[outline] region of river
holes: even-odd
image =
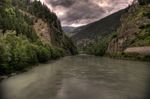
[[[47,64],[40,64],[39,66],[35,67],[27,72],[22,73],[4,80],[0,84],[0,95],[1,95],[0,99],[149,99],[150,85],[150,63],[148,62],[129,61],[125,60],[119,60],[102,57],[91,56],[85,55],[80,55],[76,56],[70,56],[62,58],[56,61],[51,62]]]

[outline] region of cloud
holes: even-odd
[[[56,13],[60,19],[62,23],[62,25],[66,26],[70,25],[73,26],[77,26],[87,24],[100,19],[108,15],[126,7],[134,0],[40,0],[44,3]]]
[[[48,3],[54,6],[59,6],[60,5],[65,7],[69,7],[73,5],[75,2],[75,0],[47,0]]]

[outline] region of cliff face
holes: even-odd
[[[70,39],[63,33],[61,25],[59,20],[54,12],[51,12],[47,6],[43,5],[40,1],[36,1],[32,2],[29,0],[0,0],[0,75],[9,74],[16,71],[21,71],[25,69],[27,67],[31,65],[34,65],[38,63],[46,62],[52,59],[55,59],[61,57],[65,55],[69,55],[76,54],[77,52],[76,48]]]
[[[110,42],[108,46],[107,53],[111,54],[124,53],[126,49],[133,47],[139,47],[150,46],[150,4],[147,3],[143,5],[140,5],[136,3],[129,7],[129,9],[127,13],[122,16],[121,21],[121,25],[117,31],[117,37],[113,38]],[[136,51],[135,51],[136,53],[138,52]]]
[[[1,1],[1,4],[4,4],[2,6],[4,8],[4,5],[6,7],[6,9],[11,10],[10,13],[11,14],[11,11],[17,15],[19,16],[15,16],[16,20],[13,20],[14,22],[12,22],[11,26],[8,26],[7,25],[5,26],[5,24],[4,25],[2,24],[2,27],[1,28],[5,32],[5,30],[15,30],[18,33],[22,32],[23,36],[24,34],[27,34],[27,33],[24,33],[24,31],[18,29],[19,26],[17,27],[18,24],[24,24],[25,22],[26,26],[27,26],[27,28],[30,27],[32,31],[34,32],[34,35],[38,36],[39,39],[43,42],[55,47],[57,47],[63,49],[66,54],[75,54],[76,53],[76,48],[70,39],[64,34],[61,26],[61,24],[55,13],[50,11],[50,9],[45,6],[46,6],[40,3],[40,1],[34,1],[34,2],[31,2],[30,0],[22,0],[20,1],[20,0],[3,0]],[[28,32],[28,35],[30,37],[32,36],[29,30],[27,29],[27,31],[25,31],[25,32]],[[19,23],[20,22],[20,19],[23,19],[21,21],[25,21],[21,23]],[[8,18],[6,20],[9,20],[12,21],[11,19],[8,19]],[[15,29],[13,27],[12,25],[14,25],[15,26]],[[16,20],[19,21],[18,23],[16,22]],[[1,19],[5,20],[2,17]],[[5,15],[5,16],[9,16],[9,15]],[[4,11],[1,11],[4,12]],[[16,23],[16,24],[13,24]]]
[[[53,46],[54,46],[64,49],[65,53],[68,54],[76,54],[77,52],[76,48],[70,38],[67,37],[64,33],[62,29],[61,24],[55,13],[50,11],[45,5],[40,5],[40,4],[37,0],[37,2],[30,3],[30,4],[29,8],[26,9],[30,9],[28,10],[30,11],[26,10],[31,13],[36,16],[33,26],[36,32],[42,41],[46,42],[52,45]],[[45,6],[42,8],[43,7],[39,7],[39,10],[45,10],[41,13],[37,14],[39,12],[36,12],[38,6]],[[36,11],[31,11],[34,10]]]

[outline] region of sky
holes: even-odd
[[[56,13],[58,17],[61,21],[62,26],[72,26],[76,27],[78,26],[85,25],[98,20],[111,14],[127,7],[131,4],[133,0],[39,0],[43,3],[49,7],[52,11]]]

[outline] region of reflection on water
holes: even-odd
[[[46,64],[39,66],[33,69],[28,72],[15,76],[3,81],[1,84],[1,89],[3,97],[2,99],[149,99],[148,97],[150,89],[150,63],[144,62],[129,61],[123,60],[118,60],[106,58],[97,57],[93,56],[88,56],[82,55],[84,56],[74,56],[66,57],[55,62],[54,63]]]

